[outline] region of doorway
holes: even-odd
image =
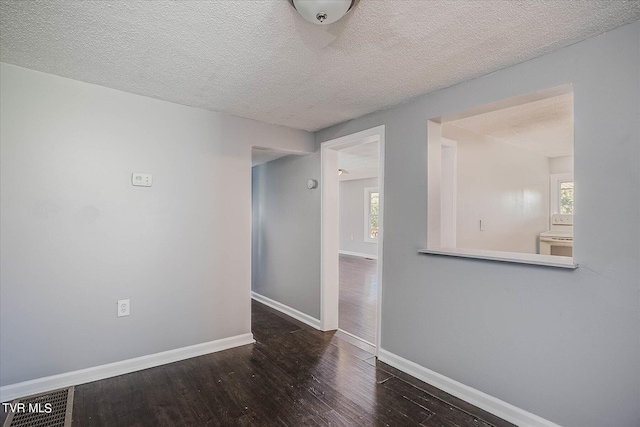
[[[381,337],[381,314],[384,199],[384,144],[385,130],[384,126],[377,127],[326,142],[321,145],[322,213],[321,326],[323,330],[333,330],[338,329],[374,347],[377,355]],[[342,182],[360,179],[366,180],[372,177],[341,167],[340,153],[353,153],[370,151],[374,146],[377,156],[377,186],[365,186],[358,199],[363,212],[367,212],[366,221],[361,222],[364,242],[375,239],[377,246],[374,253],[369,256],[365,253],[344,250],[340,254],[340,187]],[[341,304],[353,303],[351,308],[361,313],[352,312],[352,319],[344,317],[346,310],[341,310]],[[359,317],[365,324],[367,320],[374,324],[359,330],[353,323],[353,319]],[[341,295],[341,269],[343,284],[350,289]],[[373,309],[373,315],[367,314],[368,307]],[[344,174],[354,174],[349,179],[345,179]],[[351,239],[351,233],[347,232],[347,239]],[[361,203],[364,194],[364,207]]]
[[[269,306],[316,328],[320,329],[320,311],[319,307],[320,247],[319,225],[320,221],[319,154],[309,156],[305,153],[259,149],[253,147],[252,152],[251,189],[252,220],[251,231],[251,298],[261,303]],[[309,182],[315,184],[310,187]]]

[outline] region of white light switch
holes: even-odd
[[[132,185],[137,186],[151,187],[152,185],[152,175],[150,174],[138,173],[133,173],[132,176]]]

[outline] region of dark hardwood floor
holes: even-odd
[[[73,426],[304,426],[490,426],[511,426],[512,425],[376,360],[371,354],[339,338],[332,332],[319,332],[254,301],[252,315],[255,344],[232,349],[133,373],[77,386],[75,392]]]
[[[377,323],[376,319],[377,301],[377,261],[354,256],[339,254],[339,328],[375,345],[375,340]]]

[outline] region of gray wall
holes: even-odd
[[[258,293],[316,318],[320,319],[320,189],[307,189],[307,179],[320,180],[320,160],[319,153],[305,156],[287,156],[252,168],[252,201],[253,223],[252,266],[252,290]]]
[[[6,385],[233,336],[250,332],[250,261],[251,145],[309,151],[315,148],[312,134],[165,102],[4,64],[0,72],[1,229],[0,234],[0,385]],[[153,173],[153,188],[132,187],[131,172]],[[116,318],[116,300],[131,298],[131,316]]]
[[[344,181],[339,182],[339,250],[377,256],[377,243],[373,242],[365,242],[364,237],[365,233],[364,228],[365,219],[364,194],[364,188],[378,186],[378,182],[377,178],[372,178],[368,179],[363,179]]]
[[[635,23],[510,68],[317,132],[316,141],[321,142],[380,125],[386,125],[385,225],[382,315],[382,348],[552,421],[569,426],[640,426],[640,269],[640,141],[640,22]],[[466,259],[421,255],[416,252],[427,244],[427,120],[460,110],[572,82],[575,90],[575,161],[576,203],[574,256],[580,266],[576,271]]]

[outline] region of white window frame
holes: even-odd
[[[560,183],[570,181],[574,182],[574,173],[560,173],[558,174],[551,174],[550,177],[550,215],[559,214],[560,212]]]
[[[365,187],[364,190],[364,242],[373,243],[378,243],[378,237],[372,238],[370,236],[371,210],[370,205],[371,193],[379,193],[378,187]],[[379,214],[378,215],[378,219],[380,219]]]

